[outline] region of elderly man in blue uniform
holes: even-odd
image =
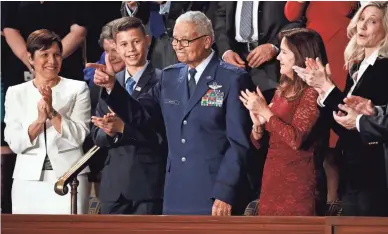
[[[217,57],[211,47],[214,40],[214,34],[210,20],[203,13],[195,11],[189,11],[179,17],[174,28],[172,44],[180,63],[164,69],[159,83],[147,94],[137,100],[130,97],[114,78],[114,73],[105,69],[106,76],[94,77],[95,84],[105,87],[100,95],[117,114],[126,122],[138,127],[144,125],[151,126],[156,119],[162,116],[167,134],[169,150],[166,169],[163,210],[163,214],[219,215],[230,215],[236,200],[242,178],[246,176],[246,163],[250,146],[249,136],[251,129],[251,124],[248,113],[238,99],[240,90],[252,89],[253,85],[247,72],[224,62]]]

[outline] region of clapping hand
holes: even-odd
[[[257,93],[248,91],[250,90],[241,91],[241,96],[239,97],[241,101],[247,109],[255,115],[260,115],[267,122],[268,122],[270,117],[273,115],[266,101],[259,88],[260,87],[257,87],[256,92]],[[259,121],[262,122],[264,121]]]
[[[40,94],[41,92],[42,98],[46,104],[46,109],[45,109],[47,114],[51,113],[53,111],[52,102],[52,91],[51,87],[47,85],[47,86],[40,88],[39,89]]]
[[[341,111],[337,112],[339,113],[333,112],[333,116],[336,122],[345,128],[349,130],[355,129],[356,127],[356,123],[357,117],[360,113],[351,108],[345,104],[346,105],[339,104],[338,106]],[[348,114],[345,115],[344,112]]]
[[[101,129],[108,135],[112,137],[113,137],[118,133],[123,133],[124,129],[124,122],[112,111],[108,113],[102,117],[92,116],[92,121],[94,125]]]
[[[375,108],[374,104],[370,100],[357,96],[351,96],[344,99],[344,103],[350,108],[351,108],[360,114],[371,116],[375,116],[377,114]]]
[[[40,125],[41,124],[45,123],[48,117],[48,114],[46,110],[47,110],[47,105],[46,101],[42,98],[38,103],[37,105],[38,113],[38,117],[37,121]]]
[[[305,65],[306,63],[306,68],[299,67],[297,66],[293,66],[294,71],[297,73],[299,77],[303,80],[311,87],[312,87],[318,91],[319,93],[326,92],[333,86],[333,84],[331,80],[331,73],[330,68],[328,63],[325,68],[318,57],[315,60],[310,58],[306,58]]]

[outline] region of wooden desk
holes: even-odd
[[[109,233],[116,234],[139,233],[143,234],[147,233],[158,234],[174,233],[185,234],[254,234],[278,234],[282,233],[289,234],[381,234],[388,234],[388,218],[364,218],[342,217],[221,217],[199,216],[114,216],[92,215],[2,215],[2,233],[7,234],[89,234]]]
[[[63,216],[45,215],[2,215],[2,234],[9,234],[88,234],[105,233],[114,234],[141,233],[164,234],[168,233],[207,234],[212,234],[253,233],[258,234],[265,233],[278,234],[282,233],[293,234],[331,234],[331,227],[326,225],[326,219],[322,217],[286,217],[282,218],[276,217],[221,217],[215,218],[208,216],[120,216],[86,215]]]
[[[331,217],[333,218],[328,217],[328,222],[333,228],[333,234],[388,234],[388,218],[380,218],[366,217],[362,218],[352,217]]]

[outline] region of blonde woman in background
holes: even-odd
[[[342,106],[344,98],[353,95],[369,99],[376,105],[385,105],[388,101],[388,94],[387,90],[388,84],[387,72],[388,62],[388,2],[369,2],[361,7],[357,12],[347,28],[348,36],[351,38],[345,50],[345,66],[350,72],[344,92],[334,85],[330,78],[330,73],[314,58],[306,59],[307,69],[295,67],[295,71],[311,86],[315,88],[320,94],[318,102],[323,108],[334,111],[333,116],[346,114]],[[349,216],[388,216],[388,179],[386,175],[387,163],[384,158],[384,148],[382,144],[364,144],[357,130],[348,130],[333,121],[333,129],[339,136],[338,146],[342,153],[340,160],[340,178],[343,182],[342,206],[343,210],[342,214]],[[380,109],[373,109],[376,113],[384,110]]]

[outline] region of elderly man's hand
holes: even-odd
[[[212,216],[230,216],[231,214],[231,212],[232,206],[220,200],[216,199],[213,204],[212,211]]]
[[[349,107],[353,109],[361,114],[370,116],[374,116],[377,114],[375,108],[374,104],[370,100],[357,96],[351,96],[344,99],[344,103]]]
[[[333,112],[333,115],[336,122],[345,128],[349,130],[355,129],[356,127],[356,123],[357,117],[360,113],[349,107],[345,104],[346,105],[339,104],[338,106],[340,110],[341,110],[347,113],[346,115],[345,115],[340,112],[339,113]]]

